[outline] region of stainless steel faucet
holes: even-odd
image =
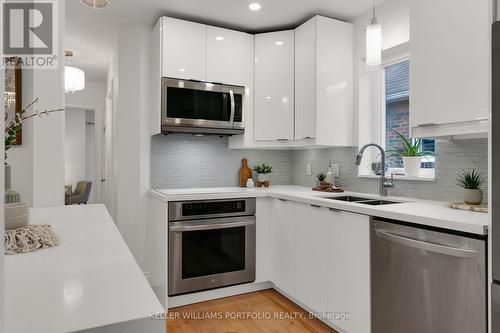
[[[388,188],[394,188],[394,182],[393,173],[390,180],[386,179],[385,164],[386,157],[385,150],[379,145],[374,143],[370,143],[364,145],[359,151],[355,159],[355,165],[358,166],[360,165],[363,155],[365,149],[371,146],[375,147],[379,149],[381,153],[382,165],[381,170],[382,174],[380,180],[379,195],[383,197],[388,197]]]

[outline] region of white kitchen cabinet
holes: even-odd
[[[206,75],[207,25],[166,17],[162,17],[162,76],[167,77],[198,80],[205,81]]]
[[[329,314],[341,314],[346,313],[350,315],[350,320],[334,319],[330,320],[331,323],[349,333],[363,333],[371,331],[370,317],[371,315],[370,308],[370,233],[369,228],[370,222],[368,216],[345,212],[330,211],[328,219],[329,225],[329,233],[327,267],[328,280],[327,293]]]
[[[434,137],[478,133],[487,131],[487,121],[490,111],[490,96],[492,0],[467,0],[463,1],[445,0],[436,1],[430,0],[410,1],[410,123],[413,137]]]
[[[215,82],[233,85],[244,86],[247,82],[249,58],[253,62],[254,55],[253,47],[254,39],[253,35],[232,30],[209,26],[207,28],[207,76],[206,80],[209,82]]]
[[[316,16],[295,29],[295,140],[314,139],[314,145],[337,146],[354,146],[353,125],[353,24],[320,16]]]
[[[284,31],[260,34],[255,35],[255,75],[254,140],[294,140],[294,30]]]
[[[315,312],[320,313],[325,313],[328,311],[327,304],[327,285],[328,280],[327,273],[328,263],[333,253],[329,252],[330,240],[330,229],[329,212],[327,208],[315,207],[305,204],[296,203],[294,212],[296,217],[296,224],[294,255],[296,265],[295,276],[295,296],[297,300],[306,305]]]
[[[267,198],[256,198],[256,276],[255,283],[271,281],[271,260],[270,256],[271,244],[270,230],[271,226],[270,223],[271,201]]]
[[[295,216],[296,203],[289,201],[283,201],[279,199],[271,199],[271,217],[270,221],[271,239],[271,278],[275,286],[290,296],[294,298],[296,294],[295,281],[295,254],[296,214]]]

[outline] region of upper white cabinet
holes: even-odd
[[[207,28],[207,72],[206,81],[222,83],[241,86],[245,86],[247,82],[247,77],[249,74],[249,60],[253,62],[253,35],[231,30],[209,26]]]
[[[294,140],[294,30],[285,31],[260,34],[255,36],[255,80],[254,135],[255,140]]]
[[[410,2],[410,123],[413,137],[434,137],[478,133],[487,131],[487,120],[490,112],[491,32],[492,14],[491,10],[492,6],[491,0],[458,1],[450,0],[419,0]]]
[[[295,140],[309,139],[314,138],[314,145],[341,146],[350,146],[354,145],[353,126],[353,29],[352,24],[320,16],[316,16],[295,29]]]
[[[160,26],[161,36],[161,58],[162,76],[175,78],[196,80],[242,86],[248,85],[249,76],[253,74],[253,65],[248,65],[253,59],[253,35],[235,31],[167,17],[162,17]]]
[[[206,25],[165,17],[161,17],[162,25],[161,29],[162,33],[162,76],[175,78],[199,80],[204,81],[206,76],[207,34],[207,27]]]

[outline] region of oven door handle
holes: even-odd
[[[238,218],[216,219],[212,219],[213,223],[206,223],[207,220],[198,222],[182,222],[170,223],[169,230],[172,232],[178,232],[199,231],[219,229],[223,229],[239,227],[243,227],[255,225],[255,217],[246,217],[244,218]]]
[[[230,124],[231,128],[232,128],[234,123],[235,109],[235,103],[234,92],[231,88],[231,90],[229,90],[230,100],[231,107]]]

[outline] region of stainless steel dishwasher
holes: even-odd
[[[371,234],[372,333],[485,333],[487,329],[487,312],[485,259],[486,244],[484,239],[473,236],[452,234],[384,221],[372,218]]]

